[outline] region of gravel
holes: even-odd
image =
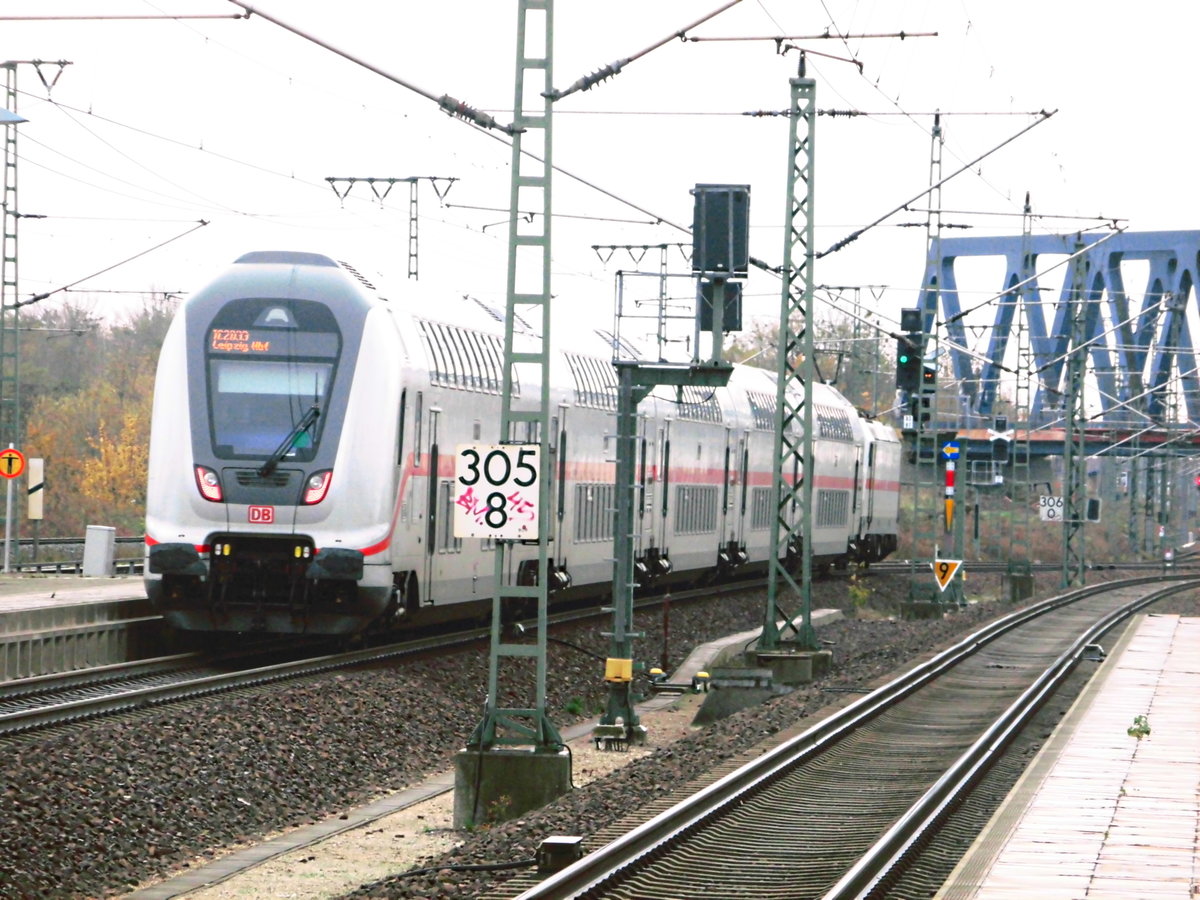
[[[445,657],[427,658],[156,711],[133,720],[105,723],[10,749],[5,755],[0,810],[0,897],[109,897],[232,844],[253,841],[281,829],[304,825],[444,771],[480,719],[487,677],[486,644]],[[521,820],[463,835],[465,841],[446,856],[428,862],[439,869],[432,875],[388,880],[356,891],[355,897],[474,898],[483,893],[491,877],[450,871],[445,865],[530,858],[543,837],[552,834],[588,834],[731,755],[829,705],[833,688],[862,688],[1011,607],[1007,602],[985,602],[954,610],[941,620],[897,621],[884,617],[908,589],[905,578],[868,578],[870,598],[860,617],[822,628],[820,637],[834,642],[834,669],[823,681],[728,719],[621,769],[619,778],[602,779]],[[557,725],[594,718],[605,698],[601,663],[590,654],[606,655],[605,626],[596,624],[554,633],[572,645],[550,643],[548,706]],[[699,642],[760,625],[762,597],[671,606],[667,663],[672,668]],[[635,627],[648,635],[639,648],[652,663],[662,662],[662,615],[639,613]],[[814,607],[837,606],[854,614],[845,579],[814,584]],[[996,598],[1000,579],[980,575],[970,582],[971,598]],[[1166,610],[1198,615],[1197,602],[1189,597]],[[1040,577],[1039,595],[1054,593],[1057,575]],[[509,692],[514,700],[525,690],[518,682]]]

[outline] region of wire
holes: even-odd
[[[103,274],[150,253],[184,237],[209,224],[206,220],[200,220],[196,226],[167,240],[96,272],[68,284],[43,293],[34,295],[30,299],[12,304],[10,308],[15,309],[37,303],[57,293],[65,291],[85,281]]]
[[[933,191],[992,154],[1052,117],[1058,110],[1048,112],[1042,111],[1040,118],[953,172],[923,190],[909,200],[881,216],[866,226],[855,231],[823,252],[816,254],[815,258],[820,258],[842,249],[868,231],[896,213],[904,210],[912,203]]]
[[[58,106],[59,111],[71,122],[108,148],[144,171],[169,185],[190,195],[211,204],[211,200],[185,186],[167,178],[118,148],[89,128],[81,121],[77,119],[64,107]],[[220,204],[215,205],[230,212],[240,212],[236,209]]]

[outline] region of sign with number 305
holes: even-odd
[[[536,445],[465,444],[457,446],[455,478],[452,488],[454,511],[454,536],[458,538],[473,537],[506,540],[536,540],[538,536],[538,511],[540,448]]]

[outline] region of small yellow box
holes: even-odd
[[[632,659],[607,658],[606,662],[605,681],[612,682],[632,682],[633,663]]]

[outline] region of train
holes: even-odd
[[[147,595],[169,624],[183,631],[345,636],[480,615],[491,607],[496,541],[455,537],[453,525],[456,446],[499,441],[504,335],[502,311],[468,297],[431,301],[407,284],[409,295],[387,295],[358,270],[325,254],[296,251],[255,251],[244,254],[181,304],[164,339],[157,367],[149,447],[144,570]],[[772,372],[737,364],[725,388],[659,388],[639,404],[635,553],[637,586],[645,590],[725,578],[766,565],[770,547],[776,382]],[[616,389],[612,334],[600,329],[554,347],[550,361],[552,506],[549,587],[556,602],[601,598],[612,588]],[[896,430],[862,415],[832,385],[814,384],[814,470],[811,548],[816,568],[879,561],[896,549],[901,450]],[[506,556],[518,581],[537,578],[537,547],[514,543]],[[541,385],[513,382],[514,404],[537,403]],[[797,562],[800,546],[778,550]]]

